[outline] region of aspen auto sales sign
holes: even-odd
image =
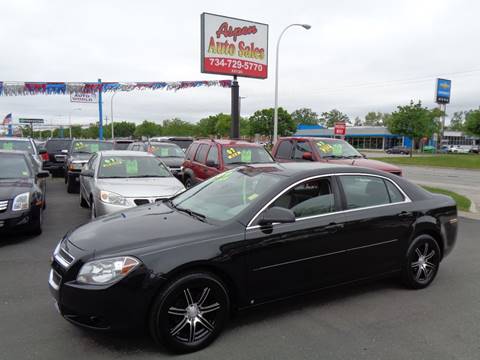
[[[266,79],[268,72],[268,25],[260,23],[228,17],[206,13],[201,14],[201,28],[202,32],[201,43],[201,64],[203,73],[208,73],[228,75],[232,75]]]

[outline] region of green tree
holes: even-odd
[[[439,119],[438,118],[444,113],[437,108],[430,110],[427,108],[422,106],[421,101],[414,103],[412,99],[409,105],[396,107],[398,110],[392,113],[391,118],[388,124],[388,128],[391,133],[409,137],[412,139],[412,150],[414,145],[415,141],[423,137],[431,137],[434,133],[438,133],[441,127]],[[409,156],[412,156],[412,151],[411,151]]]
[[[480,109],[477,110],[469,111],[466,116],[465,124],[465,128],[466,132],[472,135],[479,136],[480,136]]]
[[[354,122],[354,126],[363,126],[363,123],[361,119],[359,119],[361,118],[357,116],[356,118],[355,116]]]
[[[212,115],[206,118],[203,118],[199,120],[195,126],[194,133],[197,136],[203,137],[207,137],[215,134],[217,121],[218,121],[218,116],[221,114],[216,114],[218,115]]]
[[[273,121],[274,109],[270,108],[256,111],[249,119],[250,126],[249,131],[249,135],[253,136],[256,134],[272,136],[273,132]],[[290,135],[294,133],[296,129],[296,125],[291,116],[286,110],[281,107],[278,110],[278,136],[286,136]]]
[[[227,115],[222,113],[217,115],[217,119],[215,127],[215,134],[224,137],[228,137],[230,134],[231,128],[231,124],[232,120],[231,119],[231,115]]]
[[[309,108],[301,108],[296,110],[291,113],[292,120],[294,121],[296,126],[301,125],[299,124],[310,125],[318,125],[320,121],[320,119],[317,113],[313,111]]]
[[[147,120],[144,120],[140,125],[136,126],[135,133],[134,131],[134,136],[138,138],[145,137],[151,137],[161,135],[162,131],[162,129],[161,125],[155,123]]]
[[[81,136],[82,138],[93,139],[97,139],[99,130],[98,124],[90,124],[88,128],[83,128],[81,132]]]
[[[115,137],[132,137],[134,134],[136,128],[136,124],[132,122],[120,121],[122,122],[114,122],[114,133]]]
[[[195,126],[191,123],[177,118],[169,119],[163,121],[162,126],[162,135],[181,136],[193,136]]]
[[[342,122],[351,123],[350,120],[347,115],[336,109],[332,109],[331,111],[327,112],[323,112],[321,115],[320,121],[328,127],[333,127],[336,122]]]
[[[464,130],[465,122],[465,117],[467,116],[468,112],[464,111],[457,111],[456,113],[455,111],[451,119],[450,124],[448,127],[449,130],[458,131],[462,131]]]
[[[383,126],[384,124],[384,114],[380,112],[368,112],[365,117],[364,124],[366,126]]]

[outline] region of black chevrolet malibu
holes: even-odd
[[[311,163],[285,163],[242,167],[223,173],[200,184],[167,201],[143,206],[101,218],[67,233],[55,249],[49,281],[51,291],[64,318],[75,324],[96,329],[148,328],[155,340],[176,351],[194,351],[206,346],[221,332],[232,310],[246,308],[289,296],[362,280],[399,274],[408,287],[418,289],[428,286],[436,276],[441,260],[453,249],[457,231],[457,206],[450,197],[432,194],[400,177],[371,169]]]

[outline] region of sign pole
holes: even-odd
[[[98,83],[100,84],[98,92],[98,96],[99,112],[99,140],[103,140],[103,112],[102,93],[102,83],[101,79],[98,79]]]
[[[239,109],[240,111],[239,104],[239,85],[237,80],[237,76],[234,76],[233,81],[231,87],[231,135],[230,133],[231,139],[240,139],[240,116]]]

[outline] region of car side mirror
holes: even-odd
[[[311,152],[304,152],[302,156],[302,157],[304,160],[308,160],[312,161],[313,160],[313,156]]]
[[[50,175],[51,174],[47,171],[39,171],[37,174],[37,178],[48,178]]]
[[[82,170],[80,174],[81,176],[92,177],[94,176],[94,171],[91,169],[84,169],[86,170]]]
[[[363,153],[360,153],[363,158],[366,159],[367,159],[367,155]]]
[[[291,223],[295,222],[295,217],[294,213],[290,210],[282,207],[276,207],[276,206],[265,210],[259,222],[260,225],[270,225],[274,223]]]
[[[206,166],[209,167],[213,167],[218,168],[219,165],[212,160],[207,160],[206,162]]]
[[[39,150],[39,155],[47,154],[47,150],[44,148],[40,149]]]

